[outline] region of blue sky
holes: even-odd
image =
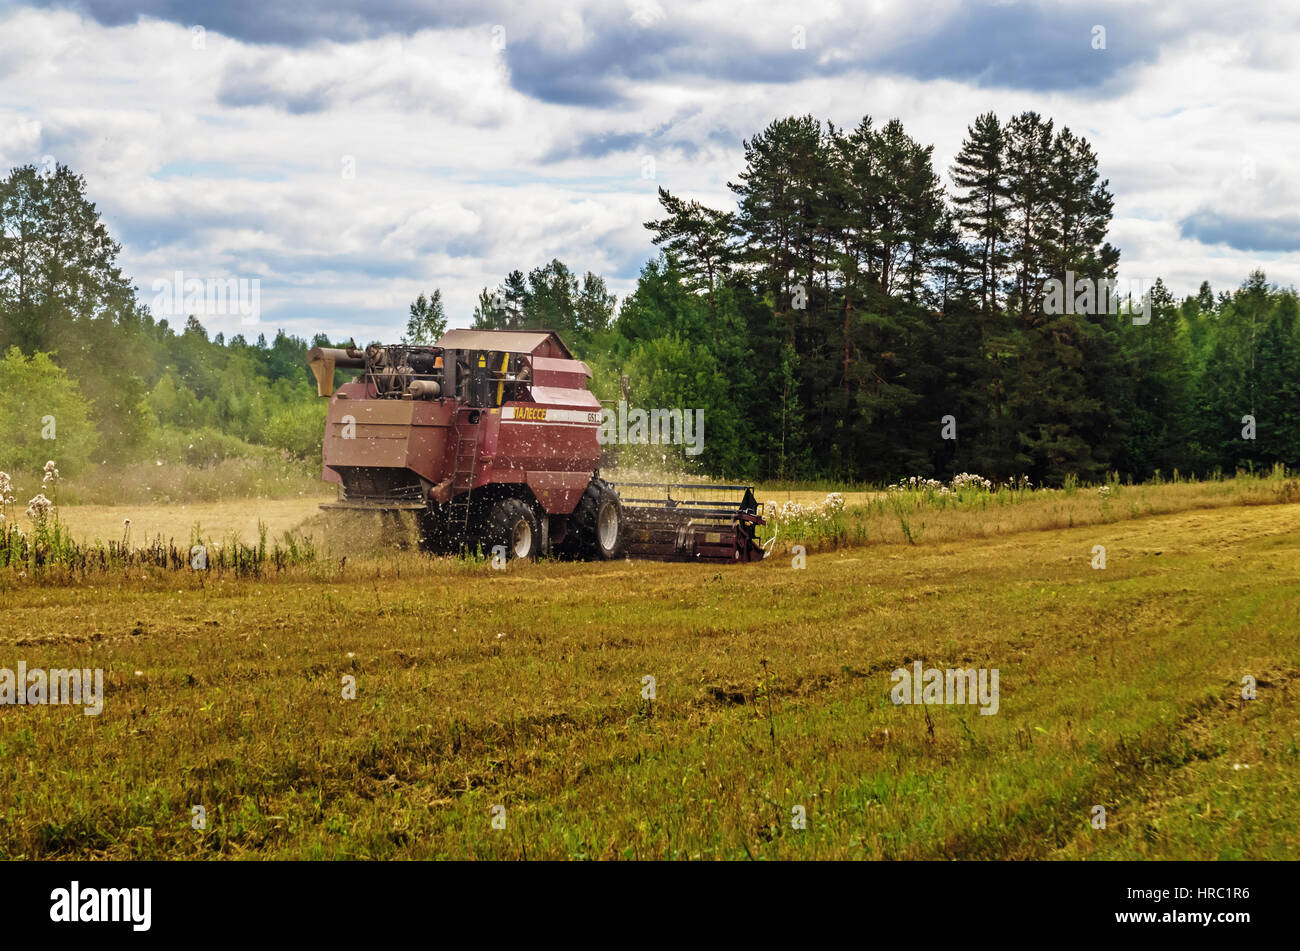
[[[1293,174],[1300,151],[1300,10],[1272,3],[868,2],[855,3],[485,2],[149,3],[87,0],[73,3],[0,3],[0,163],[64,162],[81,172],[123,250],[121,261],[148,302],[155,281],[173,276],[257,279],[263,328],[391,340],[399,333],[411,298],[441,287],[454,326],[467,323],[480,288],[558,256],[576,270],[601,273],[621,299],[655,251],[641,223],[657,214],[657,186],[721,207],[732,204],[727,184],[742,168],[742,141],[779,116],[809,112],[840,125],[899,117],[913,137],[932,145],[943,176],[976,114],[1036,109],[1092,140],[1117,201],[1110,239],[1122,250],[1121,280],[1162,278],[1180,295],[1208,278],[1217,290],[1234,288],[1256,265],[1287,286],[1300,274],[1300,185]],[[237,317],[211,316],[210,329],[248,333]]]

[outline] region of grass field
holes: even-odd
[[[980,516],[981,505],[921,510],[927,526],[911,540],[868,506],[854,510],[843,548],[810,553],[801,571],[783,551],[759,565],[513,563],[501,572],[482,562],[403,555],[301,566],[258,580],[159,572],[43,586],[0,578],[0,667],[104,667],[104,713],[86,717],[75,707],[0,707],[0,857],[1032,858],[1284,858],[1300,853],[1300,604],[1300,508],[1247,488],[1234,494],[1214,487],[1157,486],[1105,511],[1095,494],[1051,495]],[[986,717],[973,705],[894,705],[890,672],[919,660],[927,667],[998,668],[1000,709]],[[1257,699],[1242,700],[1242,676],[1257,678]],[[1092,568],[1094,545],[1108,550],[1105,570]],[[204,807],[206,828],[192,828],[192,807]],[[1091,826],[1096,805],[1106,808],[1106,829]],[[356,699],[343,698],[343,677],[355,677]]]

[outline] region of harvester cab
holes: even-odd
[[[432,346],[398,345],[312,349],[308,356],[320,396],[330,398],[323,449],[323,479],[338,484],[339,500],[321,508],[374,511],[391,515],[409,511],[419,519],[422,544],[436,550],[475,548],[527,559],[552,552],[573,557],[609,559],[627,554],[690,560],[749,561],[763,557],[754,535],[763,518],[751,490],[741,486],[612,485],[599,478],[601,405],[587,387],[592,371],[549,331],[451,330]],[[351,381],[335,386],[337,370],[359,370]]]

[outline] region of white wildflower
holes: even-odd
[[[28,517],[36,521],[42,520],[50,514],[54,508],[54,503],[43,494],[39,494],[30,500],[27,512]]]
[[[774,521],[778,523],[801,522],[811,523],[830,520],[843,511],[845,506],[841,493],[829,493],[821,503],[812,503],[804,504],[792,500],[780,503],[773,501],[766,502],[764,506],[765,515],[769,521]]]
[[[915,476],[900,480],[896,485],[888,487],[890,491],[909,491],[938,492],[945,488],[943,483],[937,480]]]
[[[970,473],[963,472],[954,476],[951,482],[951,488],[955,490],[966,488],[975,488],[987,491],[991,491],[993,487],[993,483],[989,480],[981,476]]]

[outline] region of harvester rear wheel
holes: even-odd
[[[536,515],[531,507],[519,499],[508,498],[498,501],[492,508],[485,526],[484,540],[489,554],[498,546],[504,546],[508,558],[535,559],[540,552],[541,544],[540,526]]]
[[[566,546],[567,552],[574,557],[607,560],[622,557],[624,547],[624,531],[622,506],[616,492],[603,480],[592,479],[570,517],[569,533]]]

